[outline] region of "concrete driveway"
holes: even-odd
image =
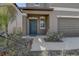
[[[32,47],[31,51],[36,51],[49,50],[66,50],[75,49],[79,49],[79,37],[68,37],[61,39],[65,42],[46,42],[42,39],[44,38],[39,37],[35,37],[33,41]]]

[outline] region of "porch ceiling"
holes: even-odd
[[[42,11],[53,11],[53,8],[35,8],[31,7],[33,8],[22,8],[22,10],[28,10],[39,11],[37,10]]]

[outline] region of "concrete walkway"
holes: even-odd
[[[37,51],[50,50],[66,50],[75,49],[79,49],[79,37],[69,37],[61,39],[65,42],[46,42],[42,39],[44,38],[39,37],[35,37],[33,41],[32,47],[31,51]]]

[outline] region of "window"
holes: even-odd
[[[45,29],[45,17],[41,16],[43,17],[40,17],[40,29]]]

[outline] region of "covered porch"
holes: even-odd
[[[26,36],[39,36],[37,35],[41,36],[45,36],[48,32],[57,32],[57,18],[54,11],[52,10],[54,9],[35,9],[31,10],[27,9],[24,9],[22,12],[26,14],[27,14],[27,16],[23,15],[23,19],[22,24],[23,22],[22,26],[23,30],[23,35]]]

